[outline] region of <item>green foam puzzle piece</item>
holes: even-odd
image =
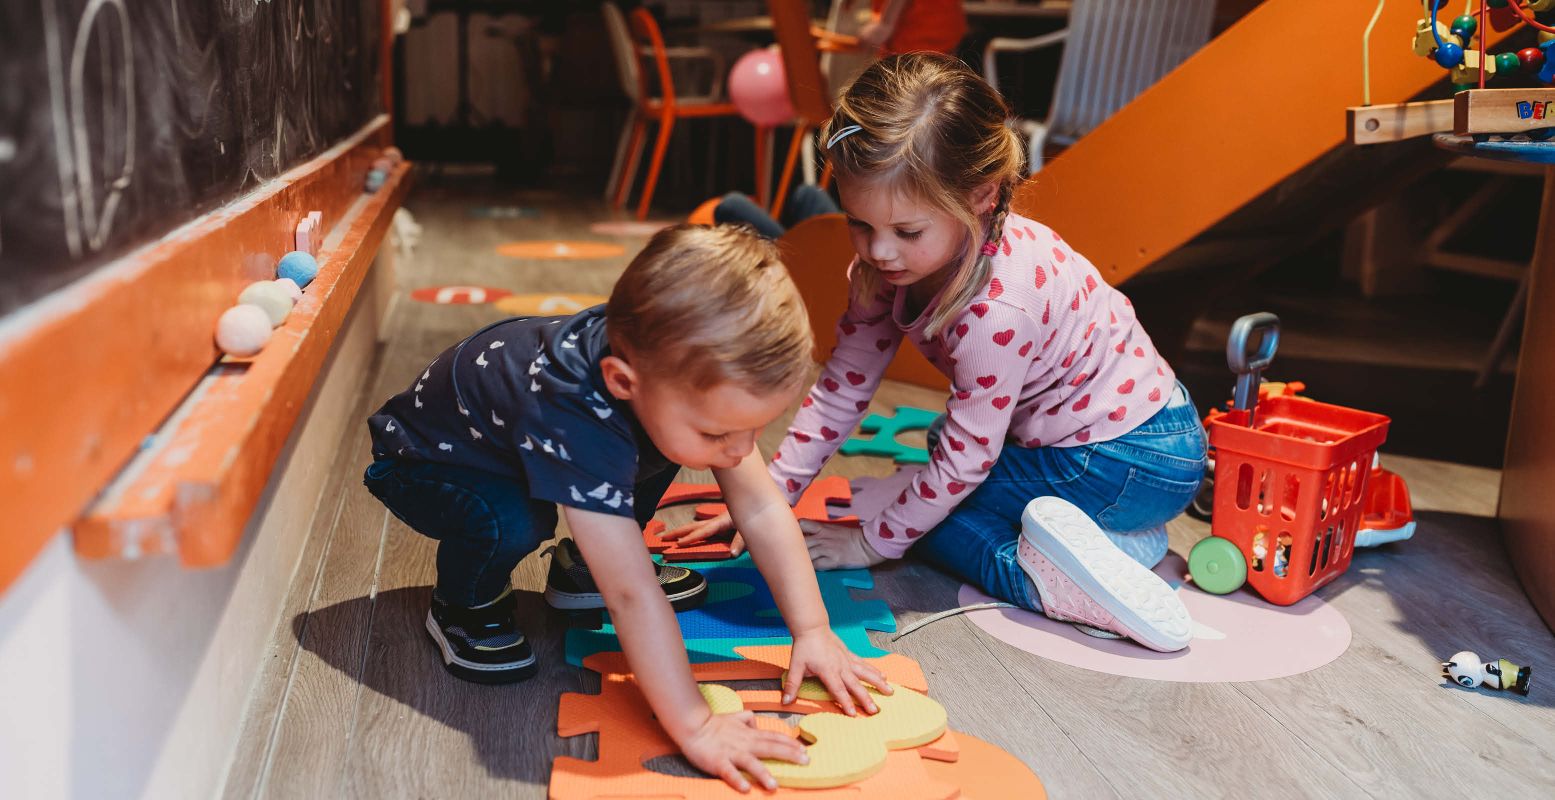
[[[775,601],[747,553],[730,561],[688,563],[683,566],[703,573],[710,580],[709,597],[703,607],[677,615],[691,663],[739,660],[735,647],[792,644],[776,607]],[[853,597],[851,589],[873,589],[873,578],[866,569],[817,572],[820,590],[834,631],[851,652],[862,657],[879,657],[887,653],[870,643],[867,631],[895,632],[897,623],[888,605],[881,600],[861,600]],[[620,650],[620,643],[606,614],[605,624],[596,630],[571,629],[567,633],[565,643],[566,661],[577,666],[590,654]]]
[[[844,455],[864,455],[888,457],[898,464],[925,464],[929,462],[928,450],[903,443],[897,440],[897,436],[905,432],[916,430],[927,430],[939,415],[938,412],[902,405],[889,417],[872,414],[864,419],[860,425],[860,433],[873,434],[868,437],[851,437],[841,445],[840,452]]]

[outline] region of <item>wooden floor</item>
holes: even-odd
[[[950,709],[951,726],[997,744],[1030,765],[1054,797],[1555,797],[1555,638],[1533,612],[1510,570],[1493,520],[1497,472],[1417,459],[1384,459],[1410,482],[1420,527],[1413,541],[1357,554],[1349,573],[1320,592],[1353,626],[1353,643],[1337,661],[1316,671],[1283,679],[1241,684],[1186,684],[1119,678],[1044,660],[996,641],[961,617],[947,618],[894,643],[875,633],[877,644],[920,661],[934,695]],[[594,677],[564,664],[562,626],[541,600],[545,561],[531,555],[515,574],[524,629],[536,647],[542,670],[534,680],[507,687],[480,687],[447,676],[422,626],[434,575],[434,545],[391,517],[360,484],[369,456],[366,430],[357,428],[344,437],[262,679],[256,687],[225,793],[232,798],[323,798],[544,797],[554,756],[592,757],[593,736],[559,739],[554,733],[558,695],[595,689]],[[587,232],[599,206],[558,196],[423,185],[409,202],[426,232],[416,256],[402,266],[402,287],[471,283],[523,291],[605,293],[627,259],[598,262],[525,262],[495,255],[495,245],[517,238],[601,239]],[[499,313],[490,307],[438,306],[404,301],[392,315],[387,345],[359,404],[361,418],[408,383],[424,362]],[[876,568],[877,594],[889,601],[901,625],[956,604],[956,582],[912,560]],[[1462,648],[1535,666],[1532,697],[1460,689],[1442,680],[1438,662]],[[943,397],[911,387],[888,385],[874,401],[877,412],[901,403],[942,408]],[[495,203],[542,208],[538,219],[472,219],[467,207]],[[891,467],[880,460],[838,457],[825,474],[886,474]],[[1185,517],[1170,524],[1173,549],[1184,554],[1208,527]],[[787,419],[770,427],[761,448],[771,453]],[[626,240],[629,255],[642,241]]]

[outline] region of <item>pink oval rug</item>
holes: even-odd
[[[1267,603],[1247,588],[1220,597],[1181,583],[1187,569],[1185,561],[1173,552],[1154,571],[1176,587],[1194,621],[1196,633],[1188,648],[1176,653],[1157,653],[1127,640],[1107,640],[1085,635],[1074,627],[1022,609],[999,609],[970,612],[966,615],[976,626],[1011,646],[1068,665],[1120,676],[1179,682],[1236,682],[1272,679],[1310,671],[1333,661],[1348,648],[1352,629],[1341,613],[1314,595],[1286,608]],[[958,600],[963,605],[994,601],[977,589],[963,585]]]

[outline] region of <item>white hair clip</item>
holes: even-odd
[[[862,130],[861,126],[856,124],[843,127],[834,133],[827,142],[826,148],[830,149],[842,140],[853,134]]]

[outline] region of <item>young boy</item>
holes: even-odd
[[[802,302],[772,243],[736,228],[676,226],[657,233],[618,280],[608,303],[568,317],[511,319],[488,326],[434,359],[409,389],[390,399],[369,421],[376,459],[364,476],[369,490],[412,528],[439,541],[436,585],[425,624],[450,673],[469,680],[503,684],[533,675],[535,658],[515,620],[510,575],[520,560],[554,535],[558,504],[576,541],[562,540],[550,565],[545,598],[558,609],[608,608],[633,671],[655,677],[639,684],[659,721],[692,763],[744,792],[750,785],[743,772],[771,790],[776,785],[759,758],[804,761],[804,749],[795,739],[756,729],[751,714],[713,715],[696,687],[672,609],[698,605],[706,594],[706,579],[686,569],[653,564],[640,532],[680,467],[710,469],[794,637],[792,664],[783,691],[791,700],[806,673],[819,677],[848,713],[876,710],[861,679],[887,691],[881,674],[852,655],[832,632],[804,542],[791,510],[769,477],[755,442],[763,428],[782,413],[808,381],[812,339]]]

